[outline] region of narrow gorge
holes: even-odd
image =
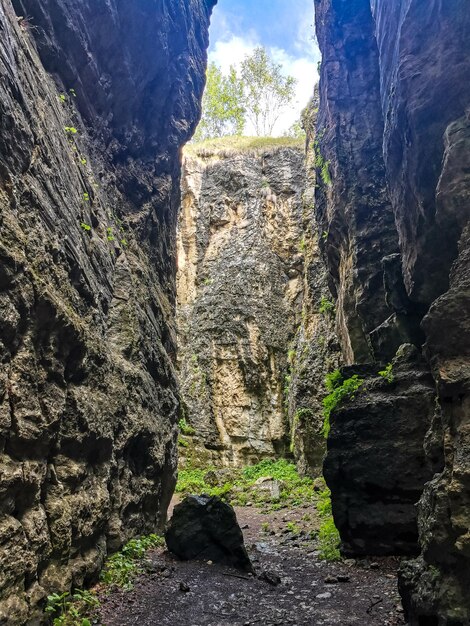
[[[300,137],[243,137],[191,142],[200,118],[208,57],[210,21],[218,0],[0,0],[0,625],[84,626],[266,624],[470,626],[470,14],[465,0],[314,0],[311,12],[321,56],[319,83],[302,115]],[[205,558],[192,564],[171,555],[167,521],[182,501],[203,504],[208,493],[209,507],[232,503],[241,528],[229,536],[245,540],[243,574]],[[201,521],[186,521],[191,532]]]

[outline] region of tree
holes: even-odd
[[[264,47],[257,47],[251,56],[247,56],[241,66],[241,73],[244,89],[244,102],[247,119],[253,124],[257,136],[265,136],[272,135],[275,125],[284,109],[291,103],[294,97],[296,81],[292,76],[284,77],[281,72],[281,65],[274,63]]]
[[[200,141],[205,139],[230,135],[242,135],[245,123],[243,85],[237,74],[235,68],[231,66],[228,76],[224,76],[220,68],[214,63],[210,63],[207,70],[206,83],[202,104],[202,117],[195,135],[195,140]]]

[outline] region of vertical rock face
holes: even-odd
[[[428,459],[438,463],[439,449],[446,465],[427,484],[419,504],[420,558],[406,567],[400,584],[411,624],[470,624],[469,579],[470,476],[468,434],[469,408],[469,268],[468,264],[470,83],[462,78],[470,73],[470,19],[465,1],[373,0],[316,0],[316,26],[322,54],[318,140],[319,162],[328,173],[317,193],[317,210],[321,229],[327,233],[324,250],[337,303],[337,322],[344,356],[348,362],[389,361],[400,343],[409,342],[422,349],[437,389],[437,405],[423,444]],[[341,419],[341,411],[332,417],[332,433],[337,443],[349,421]],[[408,420],[421,425],[425,410],[416,408],[410,398]],[[373,424],[373,414],[363,406],[360,423]],[[364,467],[375,473],[370,453],[363,455]],[[393,447],[393,436],[385,429],[382,436]],[[333,485],[333,507],[337,496]],[[422,429],[414,434],[422,439]]]
[[[186,420],[197,430],[190,447],[180,451],[193,462],[237,465],[284,453],[289,449],[289,431],[284,403],[286,387],[288,352],[300,320],[302,301],[302,276],[304,256],[302,252],[302,198],[305,182],[304,154],[302,149],[285,148],[248,153],[232,152],[185,158],[182,208],[179,226],[178,253],[178,319],[181,381]]]
[[[341,360],[340,349],[337,336],[335,332],[334,307],[328,285],[328,276],[326,267],[320,251],[319,239],[324,239],[324,234],[319,235],[315,223],[314,191],[317,183],[316,163],[315,153],[312,148],[315,142],[315,128],[318,110],[318,94],[317,92],[303,112],[302,120],[307,136],[306,164],[307,180],[307,188],[304,197],[302,249],[304,254],[302,319],[295,338],[294,347],[290,354],[290,379],[288,399],[288,413],[291,432],[291,449],[295,457],[297,466],[301,472],[317,477],[322,474],[322,465],[326,447],[326,443],[323,431],[323,412],[322,401],[326,392],[324,384],[326,374],[337,368]]]
[[[175,232],[179,200],[179,147],[189,138],[199,114],[211,0],[147,1],[138,4],[130,1],[0,0],[0,336],[0,623],[19,624],[36,615],[46,593],[82,584],[96,575],[108,549],[115,549],[132,534],[149,532],[162,525],[175,480],[177,400],[174,370]]]

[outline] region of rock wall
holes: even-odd
[[[401,587],[410,624],[470,624],[469,563],[470,476],[468,436],[470,375],[468,361],[470,349],[468,264],[470,83],[463,79],[470,70],[470,18],[465,0],[423,2],[419,0],[402,0],[391,3],[384,0],[315,0],[317,34],[323,56],[320,85],[320,106],[317,130],[317,172],[324,175],[316,192],[318,228],[327,234],[322,244],[330,275],[330,287],[337,300],[337,325],[346,363],[390,362],[400,344],[413,343],[424,355],[436,389],[436,407],[423,442],[421,428],[415,443],[423,445],[428,459],[445,464],[427,484],[419,504],[419,538],[421,557],[404,569]],[[338,439],[347,423],[338,413],[332,416],[332,434]],[[415,410],[411,397],[407,419],[422,424],[423,409]],[[372,451],[363,456],[364,473],[375,473]],[[385,429],[380,445],[394,445],[393,436]],[[373,424],[373,414],[365,409],[360,423]],[[334,509],[339,496],[330,475]],[[373,551],[376,545],[372,540],[364,549]],[[393,470],[403,472],[398,464]]]
[[[21,624],[39,617],[46,594],[82,585],[96,576],[108,550],[115,550],[130,536],[162,527],[175,479],[178,399],[175,378],[175,295],[176,219],[180,198],[179,147],[190,137],[198,117],[206,57],[208,23],[214,0],[145,1],[138,4],[129,0],[0,0],[0,311],[0,623]]]
[[[180,452],[183,458],[193,464],[241,465],[289,452],[290,431],[285,404],[289,384],[288,371],[289,351],[301,319],[303,287],[302,198],[305,185],[304,151],[298,147],[242,152],[233,151],[199,152],[199,156],[187,155],[184,162],[183,195],[178,241],[178,323],[180,371],[185,420],[197,431],[192,437],[182,438]]]
[[[325,234],[317,231],[315,220],[315,190],[317,183],[316,160],[313,146],[315,142],[319,95],[317,91],[302,114],[302,122],[307,134],[306,160],[307,183],[303,198],[303,213],[301,246],[304,254],[302,320],[296,335],[290,361],[290,381],[287,407],[291,432],[291,450],[294,455],[298,470],[302,473],[317,477],[322,474],[322,466],[326,448],[326,442],[323,432],[323,410],[322,401],[326,393],[324,383],[326,374],[336,369],[341,362],[340,348],[335,330],[335,313],[331,294],[328,288],[328,273],[320,251],[319,241],[325,238]]]

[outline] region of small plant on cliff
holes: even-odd
[[[101,579],[105,584],[120,587],[126,590],[132,589],[135,577],[143,571],[140,562],[148,550],[154,548],[164,546],[164,539],[156,534],[152,534],[144,537],[131,540],[118,552],[109,557],[101,574]]]
[[[88,617],[100,604],[98,599],[94,593],[86,590],[75,590],[72,595],[67,592],[60,594],[55,593],[48,596],[45,612],[52,621],[53,626],[91,626],[92,622]]]
[[[179,428],[182,434],[185,435],[194,435],[196,432],[194,428],[189,424],[188,423],[185,418],[181,418],[178,423]]]
[[[64,127],[65,132],[72,135],[77,134],[78,131],[77,130],[75,127]]]
[[[90,231],[92,226],[84,222],[83,221],[80,225],[82,229],[86,231]]]
[[[393,371],[393,367],[392,363],[389,363],[385,368],[384,370],[378,372],[378,375],[385,379],[388,383],[392,383],[394,379]]]
[[[307,422],[312,418],[314,414],[312,409],[307,408],[303,407],[296,410],[292,422],[291,431],[290,452],[294,454],[295,448],[295,434],[297,429],[299,425],[303,425]]]
[[[325,315],[334,315],[335,311],[335,306],[333,302],[324,297],[322,297],[320,303],[319,309],[319,313]]]
[[[330,417],[331,413],[340,403],[346,399],[353,399],[356,393],[362,385],[364,381],[356,375],[344,380],[338,369],[327,375],[325,382],[325,386],[330,393],[323,399],[323,414],[324,418],[323,429],[324,438],[328,438],[330,430]]]

